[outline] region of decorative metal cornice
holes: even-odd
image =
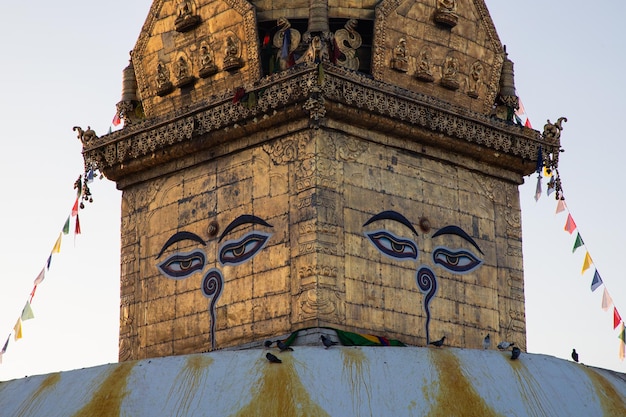
[[[167,117],[144,121],[85,143],[83,152],[86,166],[98,169],[105,173],[112,168],[123,172],[125,165],[132,161],[136,163],[147,157],[152,158],[148,166],[170,160],[201,149],[210,149],[218,144],[211,139],[228,130],[234,132],[244,123],[247,127],[230,136],[236,138],[285,123],[286,117],[278,117],[289,112],[289,119],[310,117],[314,127],[319,123],[324,124],[324,118],[339,116],[342,110],[337,108],[337,103],[347,110],[365,111],[373,117],[379,117],[382,125],[390,121],[440,135],[448,140],[477,145],[509,156],[518,157],[534,166],[540,146],[545,154],[557,151],[561,145],[553,140],[547,141],[536,131],[500,121],[445,102],[436,98],[406,90],[374,80],[364,75],[325,63],[321,72],[315,64],[303,64],[265,78],[251,86],[243,86],[248,93],[254,92],[256,97],[253,105],[233,101],[234,91],[227,91],[191,108],[171,114]],[[172,153],[158,152],[179,143],[193,143]],[[246,123],[255,120],[270,120],[266,123]],[[326,111],[330,105],[335,105],[333,114]],[[350,123],[359,124],[359,119],[351,119]],[[310,106],[312,98],[319,104]],[[419,137],[407,140],[419,141]],[[154,159],[157,152],[159,160]]]

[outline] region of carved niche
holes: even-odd
[[[243,66],[243,61],[241,58],[241,41],[234,33],[230,32],[226,38],[225,54],[224,63],[224,70],[229,71],[233,71],[238,69]]]
[[[394,55],[392,59],[390,64],[391,68],[397,71],[404,72],[408,72],[408,60],[406,56],[406,38],[400,38],[397,45],[394,49]]]
[[[177,9],[177,17],[175,21],[175,30],[178,32],[186,32],[194,28],[200,24],[201,20],[199,16],[195,14],[196,8],[194,2],[190,0],[182,0],[178,2]]]

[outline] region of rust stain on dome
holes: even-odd
[[[256,383],[257,388],[254,392],[249,404],[230,417],[274,417],[279,416],[302,417],[330,417],[328,413],[319,405],[313,401],[301,381],[295,368],[295,359],[289,354],[281,354],[282,363],[278,364],[269,363],[265,358],[259,360],[261,377]]]
[[[369,360],[363,352],[357,348],[345,348],[341,350],[343,361],[343,380],[350,386],[354,401],[353,400],[354,407],[353,411],[356,415],[360,415],[359,411],[360,406],[366,404],[361,397],[362,391],[358,388],[364,387],[366,393],[368,409],[371,409],[372,389],[371,383],[365,379],[365,375],[371,375]]]
[[[45,393],[50,390],[61,380],[61,373],[54,373],[48,375],[41,383],[35,392],[34,392],[29,400],[25,402],[21,409],[17,412],[16,416],[19,417],[23,416],[26,417],[34,414],[39,411],[45,400]]]
[[[477,392],[470,381],[466,377],[463,373],[458,358],[452,353],[445,350],[430,351],[431,360],[438,372],[438,381],[439,385],[434,404],[428,415],[430,417],[436,417],[463,416],[472,417],[476,416],[487,417],[491,417],[502,416],[490,408],[485,401]]]
[[[210,357],[204,354],[190,355],[186,361],[184,366],[175,378],[167,398],[167,402],[176,401],[175,409],[179,410],[180,415],[192,415],[191,405],[198,402],[194,401],[197,395],[202,396],[205,389],[210,390],[212,385],[207,379],[207,374],[206,369],[215,361]]]
[[[626,405],[623,399],[612,384],[602,375],[592,369],[585,367],[584,369],[591,380],[605,416],[626,416]]]
[[[116,365],[108,375],[101,383],[98,389],[94,394],[90,401],[80,410],[73,415],[75,417],[110,417],[119,416],[123,399],[130,391],[127,387],[127,379],[137,362],[125,362]]]

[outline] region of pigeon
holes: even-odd
[[[282,361],[277,357],[269,352],[266,355],[266,357],[270,363],[282,363]]]
[[[326,337],[325,335],[321,335],[321,337],[320,337],[324,346],[325,346],[325,349],[327,349],[332,346],[338,344],[338,342],[334,341],[330,340],[332,339]]]
[[[509,348],[510,347],[514,346],[514,342],[510,342],[502,341],[497,346],[497,348],[501,350],[505,350]]]
[[[571,355],[572,359],[576,362],[579,362],[579,359],[578,354],[575,349],[573,349]]]
[[[274,342],[270,340],[268,340],[264,342],[265,349],[266,348],[270,348],[271,346]]]
[[[511,360],[515,360],[518,359],[521,353],[521,349],[515,346],[514,346],[512,350],[511,359]]]
[[[440,339],[429,343],[432,345],[437,346],[435,347],[440,347],[444,344],[445,336],[444,336]]]
[[[293,349],[280,340],[277,340],[276,343],[281,352],[286,351],[293,351]]]
[[[483,349],[489,349],[491,344],[490,336],[491,335],[487,334],[484,339],[483,342]]]

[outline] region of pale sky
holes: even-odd
[[[569,212],[555,214],[556,200],[544,194],[538,203],[534,199],[536,176],[527,177],[521,189],[528,351],[568,359],[574,347],[585,364],[626,372],[626,363],[619,361],[617,330],[613,330],[613,312],[600,309],[603,288],[607,288],[621,314],[626,317],[626,284],[620,255],[624,176],[619,169],[626,147],[620,125],[623,115],[622,96],[626,51],[623,46],[626,3],[606,0],[598,3],[559,0],[518,2],[486,0],[501,40],[515,64],[516,86],[534,128],[542,131],[545,122],[565,115],[560,170]],[[149,10],[149,0],[95,2],[34,0],[4,4],[0,20],[0,122],[4,152],[0,152],[0,170],[4,192],[4,231],[0,246],[0,347],[10,333],[74,203],[73,183],[83,171],[81,145],[71,127],[89,125],[99,134],[107,133],[121,92],[121,75]],[[117,361],[119,305],[119,241],[120,193],[106,178],[90,185],[95,201],[80,212],[81,236],[64,236],[60,254],[55,254],[44,282],[38,287],[32,306],[36,318],[23,323],[23,339],[10,342],[0,368],[0,380],[93,366]],[[562,230],[570,212],[586,245],[572,253],[575,236]],[[596,268],[606,285],[592,293],[589,286]],[[585,274],[580,274],[586,250],[594,263]]]

